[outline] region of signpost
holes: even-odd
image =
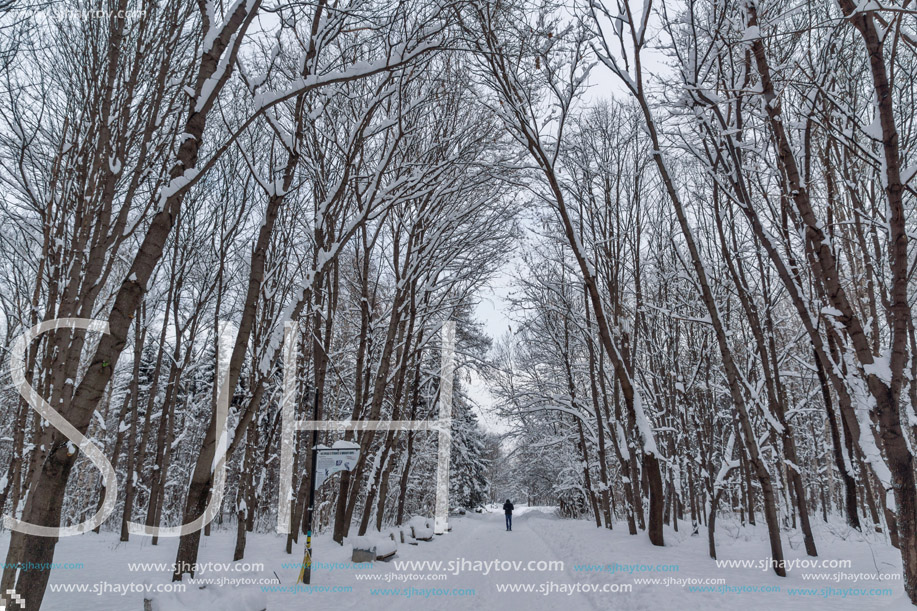
[[[314,391],[308,395],[313,404],[313,421],[293,421],[295,386],[295,377],[286,375],[296,371],[296,355],[293,331],[295,323],[287,323],[284,342],[284,355],[285,373],[284,380],[282,465],[290,465],[290,470],[281,472],[281,492],[278,510],[278,532],[289,533],[291,528],[289,512],[291,506],[286,500],[291,493],[293,454],[295,431],[312,430],[312,459],[310,473],[310,488],[307,512],[307,535],[305,555],[297,583],[310,584],[312,559],[311,538],[315,490],[336,472],[353,469],[359,456],[359,444],[337,441],[332,448],[317,446],[317,434],[319,430],[334,431],[372,430],[376,431],[425,430],[438,432],[438,450],[434,531],[438,534],[448,531],[448,489],[451,445],[452,407],[452,387],[454,372],[455,321],[445,321],[442,328],[442,368],[440,374],[440,416],[438,420],[406,420],[320,421]]]
[[[312,433],[312,450],[310,476],[310,486],[307,510],[306,537],[306,547],[302,566],[297,583],[310,584],[311,578],[312,551],[311,544],[313,514],[315,495],[315,490],[319,488],[321,484],[336,473],[342,471],[349,471],[355,466],[359,453],[359,445],[341,441],[335,442],[334,447],[330,448],[317,445],[318,433],[318,428],[313,428]],[[313,404],[313,419],[318,421],[318,405],[314,390],[308,394]]]

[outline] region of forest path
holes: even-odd
[[[518,507],[514,513],[511,533],[505,530],[505,519],[502,510],[479,514],[470,514],[456,523],[455,529],[461,528],[459,542],[453,549],[456,565],[470,564],[470,569],[450,578],[449,584],[453,587],[475,589],[475,595],[466,608],[481,609],[505,608],[532,611],[556,611],[558,603],[562,602],[569,609],[586,610],[603,608],[581,592],[559,592],[576,582],[569,563],[563,561],[563,567],[548,564],[558,560],[558,554],[546,542],[544,534],[547,529],[556,527],[559,520],[537,508]]]
[[[707,555],[705,530],[692,537],[685,522],[678,533],[666,527],[666,547],[652,547],[644,533],[630,537],[620,521],[613,530],[597,529],[593,520],[559,520],[549,508],[516,507],[512,532],[506,532],[503,514],[497,505],[484,513],[450,517],[452,531],[416,545],[400,544],[393,561],[353,566],[350,545],[339,546],[325,532],[315,539],[312,583],[306,589],[295,584],[302,555],[302,539],[291,555],[283,554],[284,536],[266,533],[250,533],[244,561],[258,566],[209,569],[197,578],[223,580],[223,585],[188,584],[186,593],[156,595],[158,611],[258,611],[262,609],[384,611],[415,610],[472,611],[557,611],[693,609],[718,610],[912,609],[903,597],[900,581],[876,581],[874,575],[900,573],[900,555],[877,538],[847,531],[839,524],[815,523],[821,560],[851,559],[852,566],[841,569],[793,569],[785,580],[759,568],[719,568]],[[121,544],[115,531],[61,539],[53,561],[79,564],[79,568],[53,570],[41,611],[140,611],[144,595],[135,588],[169,584],[178,541],[164,538],[157,547],[141,536]],[[765,530],[722,520],[716,536],[720,560],[764,560],[769,555]],[[225,564],[233,556],[234,530],[229,523],[201,540],[200,563]],[[784,533],[786,557],[794,561],[807,560],[796,532]],[[839,583],[831,578],[839,573],[860,575],[855,582]],[[872,593],[870,589],[891,587],[891,594]],[[0,547],[8,542],[8,532],[0,532]],[[62,584],[85,590],[60,591]],[[716,578],[718,586],[703,588]],[[130,568],[137,561],[147,566]],[[814,573],[829,574],[812,579]]]

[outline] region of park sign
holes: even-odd
[[[322,483],[339,471],[349,471],[353,469],[359,456],[359,445],[339,441],[331,448],[317,446],[314,484],[314,488],[318,490]]]

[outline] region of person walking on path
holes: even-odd
[[[505,515],[506,525],[506,530],[511,532],[512,528],[512,514],[514,507],[508,498],[503,506],[504,511]]]

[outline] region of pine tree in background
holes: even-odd
[[[473,409],[473,405],[464,393],[461,382],[456,379],[452,427],[452,441],[450,483],[450,504],[454,507],[475,508],[488,501],[488,475],[491,465],[487,452],[486,436]]]

